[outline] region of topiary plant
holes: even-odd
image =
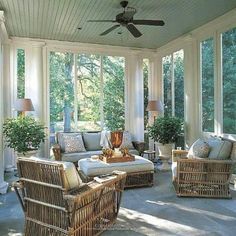
[[[45,129],[44,126],[37,121],[32,117],[28,116],[22,117],[24,116],[20,116],[16,118],[9,118],[4,122],[3,127],[3,133],[5,138],[6,146],[14,149],[16,152],[24,154],[31,150],[37,150],[42,142],[44,142],[45,137],[46,137],[45,133]]]
[[[155,141],[163,144],[175,143],[182,132],[182,122],[179,118],[175,117],[159,117],[154,121],[153,125],[148,127],[148,131],[149,137],[150,137]]]

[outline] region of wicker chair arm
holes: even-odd
[[[61,153],[61,148],[59,144],[55,144],[55,146],[54,144],[52,148],[54,156],[56,161],[61,161],[62,160]]]
[[[115,178],[113,178],[110,180],[100,183],[94,180],[88,183],[82,185],[75,189],[70,190],[68,193],[69,194],[64,194],[64,199],[67,200],[75,202],[79,202],[81,199],[85,199],[96,192],[102,191],[105,187],[109,187],[116,186],[116,190],[119,191],[123,191],[124,186],[126,178],[126,172],[122,172],[118,173],[114,172]],[[122,184],[118,185],[120,184],[116,184],[120,182]]]
[[[134,146],[134,147],[139,153],[139,154],[141,157],[145,149],[145,142],[138,141],[134,141],[132,142]]]
[[[172,162],[177,162],[178,159],[186,159],[187,157],[188,151],[186,150],[172,150]]]

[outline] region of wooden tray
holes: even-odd
[[[135,159],[135,157],[133,155],[129,154],[127,156],[115,157],[116,156],[111,157],[107,157],[102,155],[99,155],[99,159],[104,162],[108,163],[112,163],[125,162],[134,161]]]

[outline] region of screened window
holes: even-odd
[[[22,99],[20,98],[25,98],[25,50],[23,49],[17,49],[17,98]]]
[[[146,109],[149,99],[148,83],[149,65],[149,60],[147,59],[143,59],[143,84],[144,88],[143,86],[144,92],[144,130],[147,130],[149,116],[148,115],[148,111],[146,111]]]
[[[233,29],[226,32],[222,33],[221,39],[222,43],[222,65],[223,87],[223,132],[225,133],[236,134],[236,28]]]
[[[214,132],[214,43],[213,38],[209,38],[209,39],[202,41],[200,45],[201,59],[201,77],[202,97],[202,130],[205,132]]]

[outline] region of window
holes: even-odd
[[[209,39],[202,41],[200,45],[201,59],[201,71],[202,103],[202,131],[207,132],[214,132],[214,43],[213,38],[209,38]]]
[[[226,32],[222,33],[221,37],[222,45],[222,73],[223,79],[222,77],[223,83],[223,133],[236,134],[236,28],[233,29]]]
[[[184,64],[183,66],[184,58],[184,52],[183,50],[179,50],[170,55],[168,55],[162,58],[163,83],[164,101],[164,112],[165,116],[175,116],[180,118],[184,121]]]
[[[123,57],[109,56],[103,56],[91,54],[81,54],[75,55],[71,53],[50,52],[50,117],[51,143],[54,143],[54,133],[57,131],[65,131],[67,132],[72,130],[89,131],[105,129],[113,130],[120,129],[124,129],[125,117],[125,109],[124,105],[125,101],[124,90],[124,76],[125,60]],[[77,73],[74,75],[74,70]],[[74,62],[74,57],[76,58]]]
[[[149,64],[149,60],[147,59],[143,59],[143,78],[144,94],[144,130],[147,130],[149,115],[147,110],[146,112],[146,108],[148,104],[149,98],[148,84]]]
[[[23,49],[17,49],[17,98],[22,99],[20,98],[25,98],[25,50]]]

